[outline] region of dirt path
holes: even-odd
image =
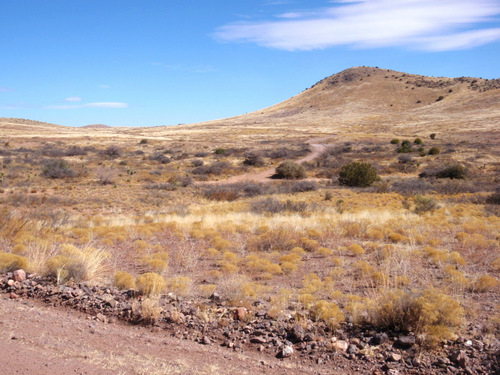
[[[264,170],[258,173],[248,173],[236,176],[231,177],[227,179],[219,181],[213,181],[202,183],[205,184],[228,184],[244,182],[270,182],[272,177],[276,172],[276,168],[272,168]],[[314,138],[307,142],[311,148],[311,153],[304,157],[295,161],[298,163],[301,163],[311,161],[318,157],[326,150],[327,146],[322,143],[334,137],[335,136],[328,136],[330,137]]]
[[[116,374],[240,374],[332,374],[327,367],[315,366],[314,368],[303,366],[291,360],[282,360],[252,352],[237,353],[215,345],[204,345],[194,342],[172,338],[163,331],[153,332],[151,328],[132,326],[120,323],[103,323],[70,309],[51,307],[37,301],[10,301],[5,295],[0,298],[0,374],[35,374],[39,375],[86,374],[93,375]]]

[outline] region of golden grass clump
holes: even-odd
[[[484,293],[496,289],[499,283],[498,280],[494,277],[485,275],[480,277],[476,280],[474,282],[472,286],[472,290],[479,293]]]
[[[105,279],[109,271],[107,263],[110,254],[101,248],[86,247],[82,249],[70,244],[64,244],[58,255],[50,258],[46,261],[46,270],[47,274],[56,277],[59,282],[64,282],[73,279],[77,281],[92,281],[97,282]]]
[[[14,271],[20,269],[27,270],[29,263],[28,259],[19,255],[14,254],[10,253],[0,253],[0,272],[7,272]]]
[[[333,329],[339,326],[339,324],[345,321],[345,316],[337,304],[323,300],[319,300],[312,305],[309,310],[311,315],[312,319],[316,321],[324,321],[329,327]]]
[[[114,276],[114,285],[121,290],[134,289],[136,288],[134,277],[130,274],[124,271],[117,271]]]
[[[428,346],[434,346],[445,340],[455,338],[463,322],[465,313],[463,309],[458,302],[451,297],[435,289],[427,289],[419,293],[414,293],[406,292],[398,289],[392,290],[382,295],[376,302],[368,313],[368,321],[376,327],[388,329],[399,329],[405,332],[412,331],[416,333],[421,344]]]
[[[353,243],[348,247],[349,251],[352,256],[359,256],[364,254],[365,252],[364,248],[358,244]]]
[[[167,285],[168,289],[178,296],[185,297],[189,296],[191,294],[193,283],[192,279],[186,276],[176,276],[178,277],[171,278],[167,280]]]
[[[136,285],[140,293],[147,296],[160,294],[165,290],[167,285],[166,282],[162,276],[156,273],[152,272],[148,272],[141,275],[137,277],[136,281]]]
[[[217,288],[217,285],[213,284],[200,284],[202,285],[198,285],[198,290],[200,294],[203,298],[208,298],[213,295]]]

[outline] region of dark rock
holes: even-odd
[[[304,341],[305,333],[305,331],[303,327],[298,324],[295,324],[287,333],[287,339],[293,343],[298,343]]]
[[[469,360],[464,350],[458,350],[453,352],[452,353],[449,358],[451,361],[457,364],[463,369],[464,369],[468,366]]]
[[[351,344],[351,345],[348,346],[347,351],[348,354],[356,354],[358,351],[358,349],[356,345]]]
[[[407,349],[411,347],[416,344],[416,340],[415,336],[401,336],[395,341],[394,345],[395,347],[403,349]]]
[[[375,334],[370,340],[369,343],[373,345],[380,345],[388,341],[389,339],[388,335],[385,333],[377,333],[379,334]]]

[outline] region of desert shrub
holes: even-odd
[[[159,294],[165,290],[167,285],[163,277],[156,273],[152,272],[148,272],[141,275],[137,277],[136,281],[136,285],[140,293],[146,296]]]
[[[245,154],[245,158],[243,162],[243,164],[250,166],[258,166],[256,167],[262,166],[266,163],[263,157],[258,153],[254,151],[252,151]]]
[[[391,190],[405,196],[409,196],[417,194],[422,194],[430,192],[434,190],[433,185],[428,182],[423,180],[411,179],[405,179],[407,180],[393,182],[391,186]]]
[[[429,137],[432,139],[435,139],[436,135],[435,133],[431,133]]]
[[[451,297],[434,289],[427,289],[419,293],[409,292],[405,292],[401,290],[394,290],[382,295],[380,299],[373,305],[369,312],[367,321],[376,327],[393,330],[400,330],[404,332],[414,331],[420,339],[422,344],[432,346],[436,345],[445,340],[454,338],[460,327],[464,318],[464,311],[458,302]]]
[[[196,157],[205,157],[209,155],[209,153],[205,152],[198,152],[193,155]]]
[[[472,286],[472,290],[479,293],[483,293],[494,290],[498,285],[499,284],[498,280],[494,277],[490,276],[481,276],[474,282]]]
[[[123,152],[123,150],[119,147],[115,145],[114,145],[107,147],[103,152],[103,154],[111,158],[116,158],[121,156]]]
[[[172,161],[170,157],[166,156],[164,153],[160,152],[157,152],[149,156],[149,160],[154,161],[156,161],[162,164],[168,164]]]
[[[397,153],[408,153],[413,152],[413,150],[411,146],[412,145],[408,143],[404,143],[408,141],[403,141],[403,142],[400,147],[397,148]]]
[[[377,171],[370,163],[356,162],[352,162],[342,167],[339,173],[339,181],[340,185],[350,186],[355,187],[366,187],[371,185],[379,179]]]
[[[486,202],[487,203],[489,204],[500,205],[500,191],[496,191],[498,192],[493,193],[489,196],[487,197]]]
[[[144,187],[147,189],[154,190],[173,191],[177,190],[177,186],[171,183],[157,183],[155,184],[149,184]]]
[[[20,269],[26,270],[28,266],[28,259],[24,257],[15,254],[9,253],[0,253],[0,273],[14,271]]]
[[[428,152],[428,155],[436,155],[440,153],[440,149],[439,148],[434,146],[435,147],[431,147]]]
[[[295,193],[300,192],[315,191],[318,189],[318,185],[315,182],[311,181],[302,181],[294,183],[291,187],[291,192]]]
[[[218,155],[222,155],[226,154],[226,150],[223,148],[216,148],[214,151],[214,153]]]
[[[436,174],[436,177],[439,178],[460,179],[464,179],[466,176],[467,171],[465,167],[466,166],[464,166],[460,164],[453,164],[443,169]]]
[[[119,172],[115,169],[109,168],[103,168],[101,167],[96,169],[96,176],[98,180],[101,185],[114,184],[116,178]]]
[[[435,198],[430,196],[428,197],[423,196],[419,195],[414,196],[415,209],[415,213],[420,214],[431,211],[437,208],[438,208],[438,204]]]
[[[122,271],[119,271],[115,273],[114,278],[114,285],[118,288],[122,290],[131,289],[135,289],[136,286],[135,283],[134,277],[130,274],[126,272]]]
[[[148,140],[146,139],[141,139],[139,143],[139,144],[143,145],[141,144],[147,144],[148,142]]]
[[[295,162],[291,161],[285,161],[279,165],[276,169],[276,177],[283,179],[301,179],[306,177],[306,173],[305,168],[301,165]]]
[[[422,145],[423,143],[422,139],[420,138],[416,138],[413,143],[417,145]]]
[[[59,159],[49,159],[44,162],[42,170],[42,176],[53,179],[63,178],[70,177],[74,177],[75,173],[73,169],[71,169],[69,165],[65,160]]]
[[[87,155],[88,152],[87,149],[79,147],[80,146],[72,146],[66,151],[65,156],[73,157],[74,156],[82,156]]]
[[[396,138],[395,138],[391,140],[390,143],[396,145],[398,145],[400,142],[400,140]]]
[[[332,329],[336,328],[345,320],[345,316],[337,304],[323,300],[319,300],[312,305],[310,309],[311,316],[313,320],[318,321],[323,321]]]
[[[233,186],[229,185],[225,185],[223,186],[217,186],[206,189],[203,193],[206,198],[211,200],[222,201],[233,201],[239,198],[240,194],[239,190]]]
[[[192,166],[194,167],[198,167],[204,165],[204,161],[200,159],[193,159],[191,162]]]
[[[310,209],[310,205],[306,202],[295,202],[288,200],[285,202],[280,202],[279,200],[272,198],[266,198],[258,201],[255,201],[250,204],[250,208],[252,212],[261,213],[279,213],[287,211],[292,212],[298,212],[300,213],[305,212]]]
[[[194,168],[192,171],[193,174],[202,175],[221,175],[223,172],[231,167],[231,164],[227,162],[222,161],[220,162],[215,162],[210,165],[205,165]]]

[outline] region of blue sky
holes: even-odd
[[[288,99],[325,77],[350,67],[364,65],[434,76],[471,76],[489,78],[500,78],[500,0],[340,0],[334,1],[306,0],[191,0],[0,0],[0,117],[20,117],[70,126],[102,123],[113,126],[152,126],[205,121],[247,113]]]

